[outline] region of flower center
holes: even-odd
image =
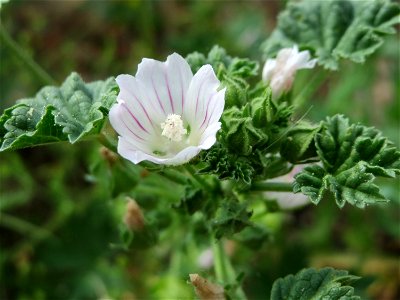
[[[178,142],[182,140],[183,135],[187,134],[187,130],[184,128],[182,119],[180,115],[174,114],[169,114],[164,122],[160,124],[163,131],[162,130],[162,135],[175,142]]]

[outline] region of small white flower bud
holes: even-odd
[[[265,82],[269,84],[272,90],[272,94],[275,99],[280,97],[284,93],[289,91],[292,87],[297,70],[302,69],[313,69],[317,61],[317,59],[310,60],[310,55],[309,51],[303,51],[299,52],[297,45],[292,48],[285,48],[279,51],[276,59],[268,59],[264,65],[262,77]]]

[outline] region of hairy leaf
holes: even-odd
[[[322,166],[314,165],[307,167],[295,177],[294,191],[307,195],[313,203],[317,204],[325,197],[333,197],[340,208],[347,203],[363,208],[368,205],[383,201],[387,201],[384,196],[380,194],[379,189],[373,182],[376,176],[380,176],[393,178],[400,173],[400,152],[375,128],[363,126],[359,124],[350,124],[348,119],[341,115],[337,115],[322,122],[321,132],[315,135],[315,144]]]
[[[223,236],[229,237],[238,232],[244,229],[246,226],[251,224],[249,220],[252,214],[252,212],[247,211],[247,208],[245,204],[239,203],[236,199],[232,198],[233,199],[226,199],[222,202],[222,206],[217,210],[214,218],[211,222],[211,227],[215,233],[215,238],[219,239]]]
[[[281,155],[285,158],[292,163],[305,163],[310,159],[315,158],[317,154],[315,146],[313,142],[316,135],[320,129],[320,125],[315,125],[304,122],[302,122],[297,126],[296,126],[288,132],[282,144],[280,151]]]
[[[187,61],[191,67],[193,72],[197,72],[202,66],[206,64],[210,64],[218,75],[219,79],[223,79],[223,76],[228,75],[229,77],[233,77],[245,79],[249,77],[256,76],[258,73],[259,66],[258,62],[250,60],[246,58],[242,58],[232,57],[228,55],[225,49],[215,45],[210,51],[207,56],[198,52],[194,52],[188,55],[186,58]]]
[[[48,86],[39,91],[34,98],[25,99],[19,100],[16,105],[6,110],[0,118],[0,138],[1,146],[0,151],[16,149],[54,142],[67,141],[74,143],[90,135],[99,133],[105,121],[109,109],[116,99],[117,91],[116,84],[113,78],[103,81],[98,81],[86,84],[77,73],[72,73],[64,82],[60,87]]]
[[[270,89],[266,89],[261,96],[253,99],[242,107],[233,106],[225,110],[221,119],[222,127],[219,138],[219,143],[203,154],[203,161],[207,164],[202,168],[201,172],[206,173],[210,173],[218,175],[220,179],[233,179],[244,183],[243,189],[255,178],[259,180],[270,178],[278,174],[283,174],[289,170],[288,163],[275,155],[279,149],[289,123],[289,119],[292,113],[292,108],[287,106],[285,103],[277,104],[272,101]]]
[[[336,270],[332,268],[323,268],[319,270],[310,268],[308,269],[303,269],[295,275],[289,275],[274,282],[271,293],[271,300],[305,300],[312,299],[341,300],[356,300],[361,298],[355,295],[354,294],[354,288],[350,285],[360,278],[349,274],[347,271],[341,270]]]
[[[395,33],[394,25],[400,21],[400,6],[396,3],[386,0],[372,1],[328,0],[326,1],[313,1],[291,2],[286,9],[279,15],[277,27],[269,39],[265,41],[263,48],[267,56],[274,56],[281,48],[290,47],[296,44],[303,48],[312,50],[318,59],[318,63],[327,69],[337,69],[339,59],[345,58],[357,63],[363,63],[366,57],[374,52],[382,45],[384,36]]]
[[[227,54],[226,50],[218,46],[214,46],[210,51],[207,56],[197,52],[188,55],[186,58],[193,72],[197,72],[204,64],[210,64],[213,68],[221,82],[221,88],[226,88],[225,101],[225,109],[234,106],[241,107],[247,103],[249,98],[248,94],[249,90],[249,84],[245,81],[250,77],[256,76],[258,73],[259,66],[258,62],[243,58],[232,57]]]

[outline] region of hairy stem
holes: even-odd
[[[197,174],[195,168],[192,166],[188,164],[186,164],[185,163],[184,168],[199,185],[208,191],[211,191],[212,189],[211,185],[200,175]]]
[[[181,172],[171,169],[166,169],[159,172],[160,175],[176,183],[185,185],[187,182],[188,178],[180,173]]]
[[[214,258],[214,268],[217,280],[224,285],[231,284],[235,285],[236,281],[236,275],[228,256],[225,252],[222,241],[216,241],[212,236],[211,240]],[[243,300],[247,299],[246,295],[240,286],[237,286],[234,292],[233,296],[234,299]]]

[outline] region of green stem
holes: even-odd
[[[292,183],[278,182],[256,182],[252,184],[251,189],[253,191],[266,191],[285,192],[293,192],[293,187]]]
[[[187,177],[183,175],[178,171],[170,169],[167,169],[160,171],[158,174],[176,183],[184,185],[187,184]]]
[[[227,254],[225,252],[222,241],[216,241],[212,236],[211,241],[214,258],[214,268],[217,280],[224,285],[230,284],[235,285],[236,283],[236,277],[235,272]],[[234,293],[234,299],[241,300],[248,299],[242,289],[238,284]]]
[[[184,165],[184,168],[199,185],[208,191],[212,190],[212,188],[208,182],[201,176],[198,175],[194,167],[188,164]]]
[[[25,66],[30,69],[31,72],[42,81],[43,84],[50,85],[55,85],[56,81],[38,64],[27,54],[25,50],[23,50],[21,46],[17,44],[7,32],[0,22],[0,39],[6,47],[8,47]]]
[[[114,152],[114,153],[118,153],[117,146],[114,140],[111,139],[106,133],[102,132],[97,136],[99,142],[105,147]]]
[[[22,234],[26,234],[28,235],[35,240],[35,239],[39,239],[46,238],[52,236],[52,233],[40,227],[30,223],[26,221],[13,216],[2,213],[0,215],[0,224],[14,230],[19,232]]]
[[[144,184],[137,186],[135,190],[137,194],[153,195],[168,199],[171,201],[173,201],[176,199],[176,195],[164,189],[159,188],[155,186],[151,186],[143,185]]]

